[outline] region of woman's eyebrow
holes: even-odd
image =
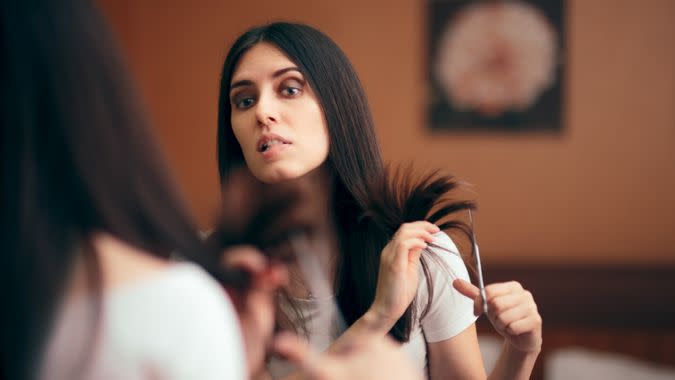
[[[297,72],[302,74],[299,68],[294,66],[290,67],[288,67],[275,71],[272,76],[274,78],[276,78],[290,71],[297,71]]]
[[[253,82],[250,80],[239,80],[239,81],[232,83],[230,87],[230,91],[238,87],[249,86],[253,85]]]
[[[298,67],[293,66],[280,69],[276,71],[272,74],[272,78],[276,78],[290,71],[297,71],[297,72],[302,74],[302,73]],[[243,79],[232,83],[230,87],[230,91],[234,89],[234,88],[253,85],[253,81],[247,79]]]

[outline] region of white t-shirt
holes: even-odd
[[[101,297],[101,311],[97,326],[92,325],[93,318],[90,300],[81,299],[62,308],[47,344],[39,377],[45,380],[63,380],[73,378],[73,367],[83,363],[87,365],[82,379],[123,379],[127,380],[154,379],[246,379],[244,347],[235,310],[223,289],[201,267],[188,263],[179,263],[162,272],[133,284],[115,289]],[[93,344],[90,338],[94,333],[99,337]]]
[[[476,321],[477,317],[473,315],[473,301],[456,291],[452,286],[452,280],[459,278],[470,281],[467,269],[455,244],[445,232],[439,232],[434,235],[434,244],[443,248],[428,247],[432,254],[440,260],[426,259],[434,290],[432,304],[427,314],[420,320],[416,321],[408,342],[402,344],[402,350],[407,353],[415,365],[427,374],[427,343],[438,342],[449,339],[463,331]],[[332,298],[317,299],[317,298],[306,300],[296,299],[299,308],[306,320],[310,344],[320,351],[325,350],[341,333],[335,329],[334,323],[327,322],[331,319],[318,317],[319,310],[332,310]],[[417,295],[417,316],[421,316],[429,298],[429,293],[423,271],[420,266],[420,279]],[[274,358],[267,366],[273,378],[281,378],[292,372],[293,368],[289,363]]]

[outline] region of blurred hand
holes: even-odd
[[[523,288],[520,283],[514,281],[510,282],[491,284],[485,287],[488,307],[488,317],[498,333],[502,335],[513,348],[525,353],[537,353],[541,350],[542,342],[542,319],[539,313],[535,302],[531,293]],[[483,311],[479,289],[472,284],[457,278],[453,283],[453,287],[466,296],[474,300],[474,315],[480,315]]]
[[[306,342],[295,335],[286,332],[278,335],[274,345],[275,351],[297,365],[304,378],[320,380],[364,379],[409,380],[422,380],[423,376],[421,371],[415,369],[407,356],[391,339],[385,336],[369,334],[369,337],[363,337],[342,345],[340,349],[330,353],[318,354],[312,351]]]
[[[384,248],[381,255],[377,287],[374,301],[369,311],[377,323],[387,326],[388,331],[403,314],[412,301],[416,294],[418,286],[420,257],[422,250],[426,248],[428,243],[433,241],[433,234],[439,231],[437,225],[424,221],[402,224],[392,239]]]
[[[233,301],[238,314],[245,344],[248,369],[251,377],[256,377],[264,368],[264,362],[268,352],[271,348],[275,325],[276,291],[288,282],[288,276],[287,271],[283,265],[276,263],[272,263],[258,250],[249,246],[236,246],[223,253],[223,264],[227,267],[241,269],[251,274],[251,287],[247,291],[241,292],[228,289],[228,293]]]

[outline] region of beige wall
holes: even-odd
[[[675,262],[675,52],[675,0],[621,0],[567,1],[568,53],[565,129],[563,135],[464,135],[453,133],[432,133],[424,127],[425,10],[423,1],[397,0],[289,1],[256,1],[254,10],[235,5],[253,3],[232,1],[102,0],[103,8],[119,35],[167,156],[201,224],[207,225],[214,215],[218,201],[215,148],[218,75],[226,48],[238,34],[251,25],[279,19],[302,21],[316,26],[334,38],[352,60],[368,92],[385,158],[397,162],[415,161],[418,166],[442,167],[474,184],[481,209],[477,229],[485,260],[495,262],[518,261],[559,262]]]

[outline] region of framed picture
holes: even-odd
[[[562,131],[563,99],[562,85],[565,73],[564,0],[516,0],[512,1],[446,0],[428,0],[428,39],[429,43],[428,76],[429,88],[427,118],[429,127],[434,130],[524,132],[540,131],[547,132]]]

